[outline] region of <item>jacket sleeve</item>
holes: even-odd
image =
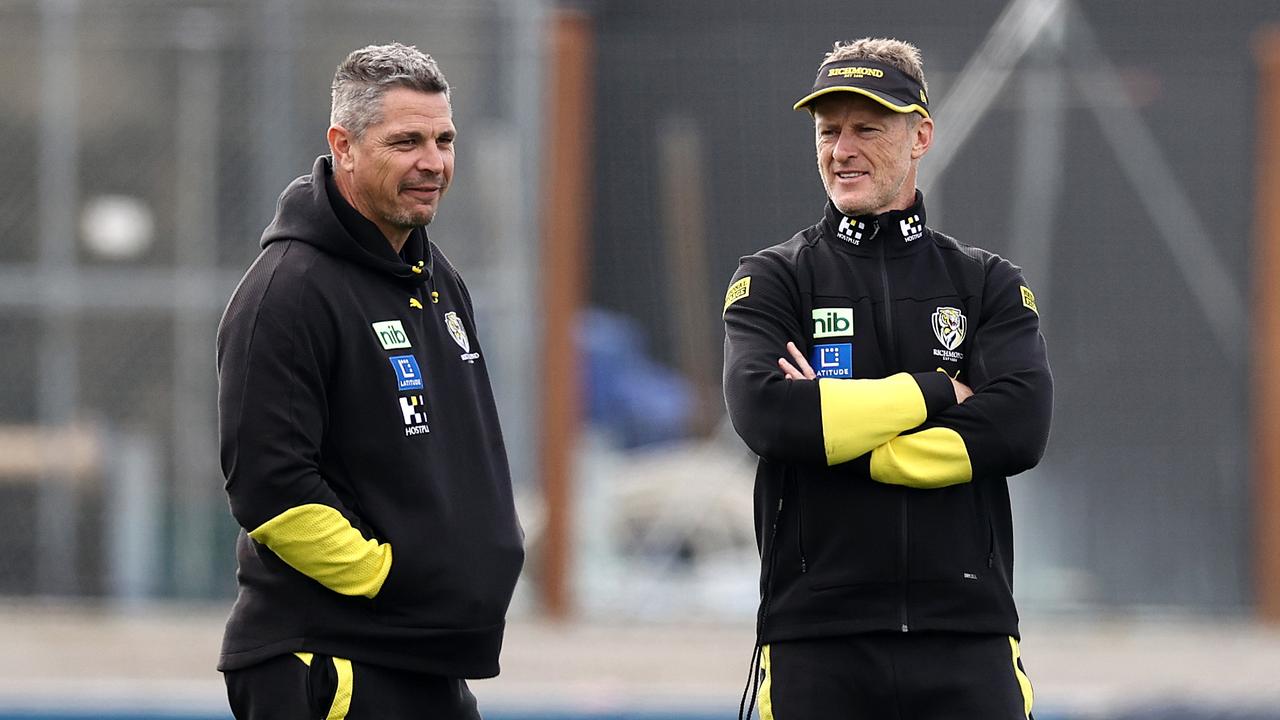
[[[808,334],[802,325],[800,296],[792,275],[779,260],[758,255],[744,258],[730,285],[724,307],[725,333],[723,387],[730,419],[742,439],[759,457],[780,462],[834,465],[855,459],[956,402],[950,381],[940,373],[897,374],[881,379],[819,379],[815,381],[789,381],[778,366],[778,358],[787,357],[786,342],[792,341],[803,350]]]
[[[873,450],[870,459],[871,478],[879,482],[921,488],[945,487],[979,478],[1008,477],[1034,467],[1042,457],[1048,438],[1052,408],[1052,379],[1034,297],[1016,266],[997,258],[988,270],[981,317],[971,349],[970,368],[973,396],[928,420],[914,431],[897,436]]]
[[[233,296],[219,329],[218,354],[220,453],[232,514],[253,540],[262,544],[288,565],[339,594],[376,597],[392,565],[391,546],[361,532],[359,521],[342,503],[320,474],[320,456],[327,415],[326,388],[336,336],[316,297],[308,298],[303,282],[274,281],[253,269]]]

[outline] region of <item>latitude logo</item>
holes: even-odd
[[[810,363],[818,377],[841,378],[852,378],[852,343],[838,343],[836,344],[820,344],[813,347],[811,352]]]

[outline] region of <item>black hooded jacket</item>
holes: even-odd
[[[508,466],[483,351],[477,341],[471,299],[458,273],[418,227],[398,256],[375,226],[352,209],[334,188],[329,157],[320,157],[311,175],[298,178],[281,194],[275,218],[262,236],[262,251],[237,288],[224,313],[217,337],[221,462],[232,512],[243,529],[237,543],[239,593],[226,630],[218,669],[239,669],[283,653],[306,651],[452,677],[478,678],[496,675],[506,612],[523,559],[522,536],[514,509]]]
[[[760,642],[867,632],[932,630],[1019,635],[1012,590],[1013,561],[1012,524],[1006,478],[1036,465],[1045,449],[1051,415],[1052,383],[1035,300],[1019,269],[997,255],[961,243],[926,226],[922,195],[912,208],[872,217],[845,217],[828,202],[824,218],[788,241],[743,258],[726,296],[724,387],[730,417],[739,434],[760,457],[756,479],[757,534],[763,556]],[[787,380],[777,364],[793,340],[820,376],[815,380]],[[975,394],[959,404],[945,373],[970,386]]]

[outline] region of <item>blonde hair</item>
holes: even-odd
[[[831,51],[826,54],[821,64],[844,60],[871,60],[886,64],[898,69],[919,83],[927,94],[928,88],[924,73],[921,52],[917,47],[907,42],[890,38],[862,38],[857,40],[836,42]]]

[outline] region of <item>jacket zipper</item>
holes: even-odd
[[[891,365],[896,367],[898,359],[896,349],[896,342],[892,318],[891,295],[884,242],[879,242],[878,249],[879,266],[884,296],[883,301],[883,311],[886,333],[887,352]],[[874,220],[871,233],[868,240],[874,239],[878,234],[879,222]]]
[[[987,567],[989,569],[993,568],[994,554],[994,529],[992,520],[988,512],[988,544]]]
[[[908,554],[907,550],[909,533],[909,522],[907,496],[903,494],[902,499],[901,540],[901,587],[900,610],[901,630],[904,634],[909,631],[907,596],[908,590],[908,574],[907,570]]]
[[[797,537],[797,542],[800,564],[800,570],[802,574],[807,573],[807,560],[803,544],[803,504],[800,497],[801,487],[797,480],[796,485]]]
[[[885,242],[881,241],[878,245],[879,266],[882,284],[886,346],[886,355],[889,361],[889,367],[895,368],[899,365],[898,361],[892,311],[892,295],[887,267]],[[901,577],[900,612],[901,632],[909,632],[909,622],[907,596],[908,592],[908,567],[909,514],[908,497],[903,490],[901,503],[900,568]],[[878,233],[879,225],[878,220],[872,229],[870,239],[874,239]]]

